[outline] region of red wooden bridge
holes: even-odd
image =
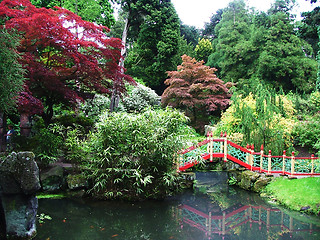
[[[227,139],[227,135],[225,134],[219,138],[214,138],[210,132],[205,140],[197,144],[179,152],[178,157],[178,167],[179,171],[184,171],[204,161],[213,161],[213,158],[221,158],[224,162],[231,161],[240,165],[252,171],[263,172],[269,174],[279,174],[288,175],[292,177],[303,176],[320,176],[320,159],[312,155],[309,157],[296,157],[293,151],[291,156],[287,156],[284,150],[282,156],[272,156],[270,151],[266,154],[265,154],[262,146],[260,152],[254,152],[253,146],[242,147],[234,143]]]

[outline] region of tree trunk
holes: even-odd
[[[29,120],[29,115],[25,113],[22,113],[20,116],[20,133],[23,137],[24,136],[28,137],[30,135],[31,131],[31,124]]]
[[[128,30],[130,25],[129,22],[130,11],[129,11],[126,19],[125,24],[122,35],[122,41],[123,47],[121,50],[121,54],[122,58],[120,60],[118,65],[121,67],[121,71],[123,71],[124,67],[124,63],[125,57],[127,51],[126,46],[126,41],[128,34]],[[110,112],[112,112],[118,107],[120,99],[120,96],[118,90],[117,81],[115,81],[113,87],[113,88],[110,105]]]
[[[0,112],[0,150],[1,152],[6,150],[6,142],[4,134],[6,133],[6,114],[2,112]]]
[[[53,104],[51,100],[49,100],[51,99],[47,100],[46,105],[47,103],[47,108],[45,112],[42,115],[42,117],[44,121],[45,126],[47,127],[50,123],[53,116]]]

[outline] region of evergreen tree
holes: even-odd
[[[181,36],[186,40],[188,44],[190,43],[195,47],[197,44],[200,37],[200,30],[193,26],[183,25],[185,24],[180,24],[180,28]]]
[[[149,86],[161,93],[164,89],[164,85],[163,83],[166,78],[166,70],[173,70],[176,66],[175,57],[178,52],[178,48],[180,33],[180,28],[179,19],[170,0],[165,1],[152,1],[148,6],[144,20],[141,24],[136,43],[130,51],[125,63],[125,67],[127,68],[129,74],[138,78],[141,78]]]
[[[215,67],[220,70],[219,76],[226,81],[237,82],[239,78],[243,78],[246,74],[247,64],[251,62],[246,60],[251,47],[248,41],[250,37],[250,20],[247,13],[246,6],[243,0],[238,0],[230,3],[223,13],[221,21],[216,26],[215,31],[217,38],[214,42],[214,53],[209,57],[208,66]]]
[[[260,43],[263,43],[260,49],[259,57],[256,66],[256,71],[255,76],[266,81],[278,88],[282,88],[285,90],[297,90],[303,92],[309,92],[315,87],[316,71],[316,62],[305,54],[303,47],[306,44],[296,36],[294,32],[293,25],[290,18],[289,13],[280,11],[269,16],[268,24],[268,28],[264,28],[264,40]]]
[[[23,88],[24,76],[25,71],[23,70],[22,65],[18,62],[21,58],[17,51],[17,47],[19,46],[19,40],[18,35],[11,31],[10,33],[6,30],[4,28],[0,28],[0,113],[8,113],[13,110],[16,106],[18,94]]]

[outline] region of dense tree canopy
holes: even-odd
[[[103,31],[109,30],[106,27],[84,21],[77,15],[65,9],[57,7],[55,10],[35,7],[28,0],[19,0],[11,1],[5,0],[0,3],[0,16],[3,20],[8,19],[5,23],[6,29],[17,29],[21,34],[21,44],[17,51],[24,54],[21,62],[23,66],[27,71],[26,76],[26,83],[25,90],[20,101],[20,111],[24,111],[31,114],[37,113],[41,110],[41,103],[46,108],[43,117],[48,124],[53,114],[53,105],[57,103],[73,104],[85,96],[83,93],[90,91],[95,91],[108,94],[113,82],[118,82],[117,86],[119,92],[125,91],[124,81],[134,82],[131,78],[123,74],[122,69],[117,65],[121,57],[120,50],[122,46],[120,39],[108,38]],[[22,100],[31,100],[35,98],[40,104],[35,108],[26,108],[24,105],[30,106],[30,104]]]
[[[214,50],[213,54],[209,56],[208,65],[219,69],[218,75],[226,81],[236,82],[239,89],[250,87],[251,83],[259,79],[277,88],[281,88],[287,91],[293,90],[303,92],[309,92],[314,88],[317,70],[317,63],[312,57],[312,50],[309,44],[302,40],[296,35],[292,18],[290,14],[290,10],[292,6],[292,1],[288,0],[282,1],[283,0],[275,1],[268,13],[251,13],[247,11],[244,1],[232,1],[222,14],[222,18],[215,28],[216,37],[213,42]]]
[[[56,6],[62,7],[67,9],[75,13],[80,16],[83,20],[97,23],[105,26],[110,27],[114,24],[115,20],[113,14],[113,10],[108,0],[31,0],[31,3],[37,7],[41,7],[52,8]]]

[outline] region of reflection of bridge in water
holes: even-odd
[[[255,223],[260,231],[265,226],[268,234],[271,228],[277,228],[279,232],[288,232],[292,238],[292,233],[301,232],[307,232],[311,234],[320,231],[318,226],[314,227],[312,223],[304,223],[295,219],[279,209],[273,208],[267,208],[263,206],[255,206],[249,205],[245,206],[241,205],[231,210],[226,210],[216,215],[212,212],[204,213],[188,205],[183,205],[179,207],[179,215],[182,220],[181,225],[187,224],[204,232],[209,239],[215,234],[225,236],[234,232],[236,228],[248,224],[251,228]]]

